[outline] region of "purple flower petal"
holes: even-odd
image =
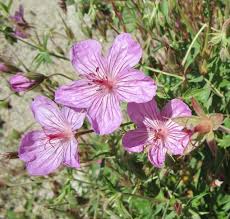
[[[61,110],[62,114],[64,117],[66,121],[68,121],[73,131],[79,129],[83,124],[85,116],[85,112],[82,111],[84,110],[79,110],[78,112],[75,110],[67,107],[63,107]]]
[[[92,85],[86,80],[82,79],[82,80],[75,81],[69,85],[65,85],[60,87],[55,93],[55,101],[58,103],[68,106],[78,108],[86,108],[90,107],[96,96],[98,87],[96,85]]]
[[[148,143],[148,133],[146,129],[142,128],[139,128],[128,132],[123,136],[122,143],[125,149],[130,152],[142,152],[144,149],[144,145],[145,147]]]
[[[66,142],[64,146],[65,150],[64,151],[64,158],[63,163],[67,166],[75,168],[80,168],[79,156],[78,155],[77,148],[78,144],[77,140],[73,138],[72,140],[71,138],[71,141]]]
[[[52,172],[56,170],[59,167],[63,160],[63,151],[62,142],[59,140],[54,141],[50,142],[49,138],[47,138],[47,137],[43,131],[33,131],[28,133],[22,138],[19,150],[19,158],[24,161],[26,162],[26,166],[28,171],[30,175],[47,175]]]
[[[12,20],[13,21],[18,24],[23,24],[25,23],[24,16],[24,10],[23,5],[19,5],[19,7],[18,11],[15,11],[15,15],[14,16],[10,16],[10,17]]]
[[[167,137],[165,140],[164,145],[173,155],[182,155],[185,149],[185,148],[189,142],[189,135],[183,131],[183,127],[170,120],[168,120],[165,125],[166,126],[168,130]]]
[[[120,110],[119,101],[114,95],[109,93],[110,94],[104,95],[98,95],[94,100],[91,106],[88,110],[88,117],[96,133],[101,134],[99,135],[109,134],[119,127],[122,121],[122,115]]]
[[[132,67],[138,63],[142,55],[142,50],[140,46],[137,42],[133,40],[130,34],[126,33],[121,33],[123,34],[118,35],[115,40],[110,50],[107,58],[108,62],[108,71],[114,76],[115,76],[124,69]]]
[[[166,148],[165,148],[160,144],[156,144],[158,145],[154,145],[149,149],[148,156],[148,157],[150,161],[155,167],[160,168],[164,165],[165,158],[166,152],[167,151]]]
[[[190,139],[190,135],[183,130],[184,128],[171,120],[170,117],[178,116],[182,116],[191,114],[190,109],[181,101],[177,99],[170,101],[164,108],[163,113],[160,112],[154,99],[146,103],[128,103],[128,113],[132,121],[134,121],[140,129],[145,129],[149,140],[147,145],[150,146],[148,156],[151,163],[155,166],[159,168],[163,166],[165,159],[166,151],[174,155],[184,154],[184,150],[188,144]],[[128,146],[133,147],[131,146],[139,143],[137,142],[142,140],[135,131],[126,133],[126,134],[123,138],[123,142],[125,149]]]
[[[148,127],[156,126],[158,125],[158,121],[162,119],[160,113],[160,112],[154,99],[152,99],[152,100],[146,103],[128,103],[128,109],[127,107],[128,113],[128,114],[131,119],[138,127],[145,126],[150,126]]]
[[[105,69],[105,63],[104,59],[101,54],[101,47],[100,43],[95,40],[84,40],[73,45],[70,52],[70,58],[73,65],[77,71],[81,74],[85,75],[89,74],[96,73],[100,75],[104,75],[106,74]]]
[[[189,108],[182,100],[178,99],[173,99],[168,102],[162,110],[162,114],[161,112],[162,117],[166,118],[167,119],[171,118],[187,116],[191,116],[191,110]]]
[[[114,131],[121,123],[120,101],[145,102],[152,99],[156,92],[156,86],[153,80],[137,70],[130,69],[140,60],[142,53],[141,47],[137,42],[133,40],[130,34],[124,33],[116,37],[107,57],[103,58],[101,54],[101,46],[96,40],[86,40],[75,44],[72,48],[70,54],[72,63],[77,71],[80,73],[83,79],[66,86],[62,86],[55,94],[55,100],[59,103],[70,107],[86,109],[88,118],[95,131],[100,134],[108,134]]]
[[[47,134],[50,133],[57,133],[62,132],[66,129],[65,124],[65,119],[61,113],[58,107],[54,102],[49,99],[48,98],[39,96],[32,102],[31,107],[34,114],[35,119],[39,122],[44,129],[47,130]]]
[[[156,88],[157,88],[154,81],[149,77],[145,75],[141,72],[137,70],[133,69],[129,69],[119,73],[116,78],[117,78],[118,83],[117,84],[117,92],[121,101],[141,103],[150,101],[156,93]]]

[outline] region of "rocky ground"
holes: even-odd
[[[66,216],[58,214],[54,210],[50,210],[46,205],[49,199],[53,197],[55,192],[53,185],[53,181],[63,184],[64,180],[61,170],[57,176],[52,177],[52,182],[49,178],[43,179],[29,177],[24,170],[24,165],[21,161],[17,160],[5,160],[0,161],[0,218],[18,218],[18,215],[25,215],[29,218],[45,218],[49,219],[56,218],[65,218]],[[79,29],[79,25],[76,13],[74,7],[70,7],[66,15],[62,12],[56,0],[43,0],[39,1],[31,0],[14,0],[11,14],[18,8],[19,4],[23,4],[25,12],[25,18],[32,26],[36,27],[37,34],[40,36],[46,31],[54,29],[56,33],[54,37],[55,42],[66,52],[66,56],[68,56],[68,51],[70,46],[64,38],[64,27],[60,17],[60,12],[65,20],[72,29],[76,36],[76,40],[80,40],[84,37]],[[12,94],[7,84],[7,76],[1,75],[0,86],[0,98],[3,99],[10,95],[9,99],[10,108],[3,106],[0,107],[0,118],[3,124],[0,134],[0,153],[8,151],[16,151],[18,147],[20,133],[23,133],[25,130],[30,129],[35,125],[29,105],[33,97],[37,95],[36,91],[31,91],[21,95]],[[31,66],[32,61],[36,55],[36,51],[24,44],[19,42],[11,47],[2,36],[0,36],[0,55],[17,64],[21,61],[27,66]],[[47,75],[55,73],[65,73],[72,77],[75,77],[73,69],[70,63],[63,60],[53,59],[53,65],[44,65],[38,70]],[[50,44],[50,49],[54,50],[54,45]],[[35,29],[32,29],[32,34],[35,34]],[[56,78],[60,81],[64,78]]]

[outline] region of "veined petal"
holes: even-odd
[[[101,45],[98,41],[94,40],[85,40],[74,44],[70,52],[70,58],[72,63],[75,68],[80,74],[85,75],[89,74],[96,73],[100,75],[105,75],[105,69],[106,67],[104,59],[101,54]]]
[[[37,96],[32,103],[31,107],[35,118],[41,125],[44,128],[48,131],[53,132],[61,132],[64,128],[65,130],[65,123],[66,125],[64,118],[61,113],[57,105],[52,101],[50,99],[43,96]]]
[[[111,48],[110,49],[107,59],[108,67],[108,72],[115,76],[121,71],[125,69],[125,68],[129,68],[132,67],[138,63],[142,55],[142,50],[138,42],[134,41],[129,33],[123,33],[119,35],[118,35],[115,40]]]
[[[159,109],[158,109],[156,101],[153,98],[152,100],[146,103],[128,103],[128,107],[127,108],[128,114],[132,121],[139,127],[143,126],[152,127],[156,127],[159,125],[159,121],[162,120]]]
[[[118,81],[116,85],[117,85],[117,94],[119,95],[119,99],[123,101],[141,103],[150,101],[156,94],[156,89],[157,87],[154,81],[143,73],[137,70],[133,69],[129,69],[118,73],[116,80]]]
[[[64,158],[63,163],[67,166],[75,168],[80,168],[80,164],[79,159],[77,148],[78,144],[77,140],[74,138],[70,139],[72,140],[66,142],[64,146]]]
[[[28,133],[22,138],[19,150],[19,158],[24,161],[26,162],[26,166],[28,171],[30,175],[47,175],[52,172],[56,170],[59,167],[63,160],[63,148],[61,144],[62,142],[59,140],[50,142],[49,140],[43,131],[33,131]]]
[[[154,145],[150,148],[148,153],[148,157],[150,161],[155,167],[160,168],[164,165],[164,164],[166,153],[167,150],[159,143],[159,144]]]
[[[58,108],[56,104],[48,98],[44,96],[37,96],[34,100],[31,105],[31,109],[33,113],[35,113],[38,106],[43,104],[44,105],[50,105],[55,108]]]
[[[187,116],[191,116],[191,110],[189,108],[182,100],[178,99],[174,99],[172,100],[171,100],[166,104],[162,110],[161,114],[162,116],[163,117],[167,119],[171,118]]]
[[[183,154],[185,149],[189,142],[190,137],[188,136],[190,135],[183,131],[183,127],[170,120],[168,120],[166,124],[168,130],[168,134],[166,140],[165,138],[164,147],[165,147],[174,155],[181,155]]]
[[[129,131],[123,136],[122,143],[125,149],[130,152],[142,152],[144,150],[144,146],[148,144],[148,133],[146,129],[144,128],[137,128],[137,129]]]
[[[94,84],[90,84],[88,80],[83,79],[81,80],[75,81],[72,83],[68,85],[61,86],[55,93],[55,100],[57,103],[65,105],[70,107],[81,108],[87,108],[91,106],[93,101],[94,101],[96,94],[97,94],[98,86]]]
[[[106,94],[101,93],[97,95],[92,104],[88,110],[88,118],[91,123],[93,128],[97,134],[103,135],[105,134],[109,134],[116,130],[120,125],[122,121],[122,116],[119,104],[120,104],[119,101],[116,96],[110,93]]]
[[[72,109],[68,107],[62,107],[61,111],[64,117],[68,122],[72,129],[72,131],[76,131],[75,130],[80,128],[83,124],[85,116],[85,111],[82,109]]]

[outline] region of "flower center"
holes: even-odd
[[[107,91],[110,92],[112,91],[114,87],[114,83],[113,81],[106,78],[107,79],[99,79],[93,80],[94,83],[98,85],[100,85],[100,86],[102,89]]]
[[[156,130],[155,131],[154,135],[155,133],[155,140],[162,139],[160,140],[165,140],[168,134],[168,130],[165,128],[160,128]]]
[[[51,134],[47,134],[47,136],[49,139],[50,140],[64,139],[68,139],[72,137],[73,136],[73,132],[70,130],[66,130],[66,131],[58,133]]]
[[[112,78],[108,77],[108,75],[100,71],[99,67],[97,67],[95,72],[90,73],[84,76],[89,80],[89,84],[88,82],[89,85],[95,84],[100,86],[99,87],[98,91],[102,91],[111,92],[114,90],[115,86],[115,82]]]

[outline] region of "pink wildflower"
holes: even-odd
[[[80,167],[79,159],[77,151],[77,147],[78,143],[74,136],[77,129],[79,129],[82,125],[84,120],[85,114],[66,107],[59,109],[55,103],[49,99],[43,96],[38,96],[40,97],[36,97],[32,104],[32,111],[36,120],[42,126],[42,130],[32,131],[24,135],[21,141],[19,152],[19,158],[26,162],[26,166],[28,171],[31,175],[46,175],[52,172],[58,168],[62,163],[68,166],[76,168]]]
[[[148,150],[148,157],[151,163],[155,166],[159,168],[163,166],[165,159],[166,153],[170,153],[174,155],[179,155],[183,154],[184,150],[189,142],[189,135],[185,132],[183,127],[172,121],[171,118],[187,116],[191,116],[191,111],[187,105],[182,101],[178,99],[174,99],[168,102],[161,112],[160,112],[154,99],[148,102],[140,104],[134,103],[128,103],[128,113],[132,121],[137,125],[136,129],[128,132],[124,135],[123,140],[123,144],[126,150],[130,152],[142,152],[147,146]]]
[[[139,44],[127,33],[123,33],[116,38],[107,56],[103,57],[101,54],[101,47],[100,43],[94,40],[86,40],[75,44],[71,50],[71,60],[73,65],[82,77],[82,79],[74,82],[72,84],[64,86],[58,89],[55,95],[55,100],[59,103],[69,106],[79,108],[83,108],[87,109],[88,118],[95,132],[102,135],[111,133],[120,126],[122,119],[122,114],[120,108],[120,104],[122,101],[139,103],[146,102],[152,99],[156,92],[156,86],[154,81],[143,73],[133,68],[139,61],[142,55],[142,50]]]
[[[18,92],[26,91],[27,90],[34,86],[36,83],[36,81],[34,80],[32,80],[23,75],[23,73],[17,73],[17,74],[11,77],[9,81],[11,88],[13,91]]]
[[[24,18],[24,9],[22,5],[20,5],[18,11],[16,11],[14,16],[10,16],[11,21],[15,24],[15,28],[14,33],[15,35],[22,38],[26,38],[29,37],[29,34],[26,32],[28,28],[30,28],[29,24],[28,24]]]

